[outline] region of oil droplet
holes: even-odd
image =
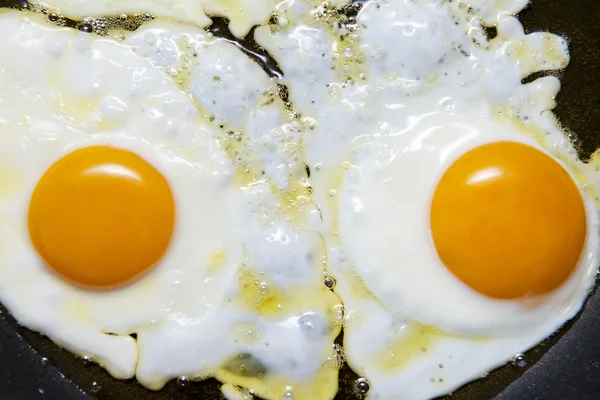
[[[82,362],[85,367],[86,365],[86,367],[91,365],[91,359],[89,357],[85,356],[83,357],[82,358]]]
[[[46,357],[42,357],[41,360],[42,365],[44,365],[44,366],[48,364],[48,359]]]
[[[92,385],[91,391],[94,393],[98,393],[102,388],[97,382],[93,382]]]
[[[522,354],[517,354],[513,359],[511,362],[514,366],[521,368],[525,368],[527,366],[527,362],[524,355]]]
[[[323,284],[329,289],[334,289],[336,285],[336,281],[334,278],[330,276],[326,276],[323,280]]]
[[[189,383],[190,383],[188,378],[184,376],[177,378],[177,384],[180,389],[186,389],[188,386],[189,388]]]
[[[355,381],[355,388],[357,393],[361,395],[365,395],[369,392],[370,388],[370,383],[364,378],[359,378],[359,379]]]
[[[93,32],[93,28],[91,24],[86,23],[79,25],[79,30],[83,32],[89,33]]]
[[[334,307],[333,316],[335,319],[339,321],[343,320],[344,316],[344,308],[342,305],[338,305]]]
[[[264,283],[261,283],[259,287],[260,292],[263,294],[268,294],[270,292],[270,288],[269,288],[268,284]]]

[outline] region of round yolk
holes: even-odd
[[[123,285],[147,270],[161,259],[169,245],[174,228],[175,212],[173,195],[165,178],[152,166],[134,153],[125,150],[103,146],[96,146],[81,149],[68,154],[51,166],[39,181],[31,199],[28,218],[29,233],[34,247],[42,258],[53,270],[66,279],[78,285],[94,288],[107,288]]]
[[[565,169],[549,156],[529,146],[512,142],[498,142],[476,148],[459,158],[445,173],[434,194],[431,210],[431,230],[437,251],[444,265],[468,286],[489,297],[511,299],[546,293],[562,284],[577,266],[586,239],[586,216],[582,197],[576,185]]]

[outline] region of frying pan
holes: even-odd
[[[27,399],[68,400],[72,399],[125,400],[154,400],[221,399],[218,381],[210,380],[199,383],[171,382],[161,392],[151,392],[138,385],[135,380],[119,381],[113,379],[97,365],[91,365],[63,350],[41,335],[18,326],[13,318],[0,305],[0,400]],[[600,294],[596,290],[590,297],[580,315],[563,327],[560,331],[526,354],[523,360],[515,365],[509,364],[492,373],[487,377],[464,387],[447,398],[455,400],[499,398],[497,399],[600,399]],[[568,37],[571,53],[571,64],[561,75],[563,86],[557,100],[559,105],[555,111],[562,123],[577,135],[577,143],[581,158],[586,160],[600,145],[600,3],[596,0],[535,0],[519,17],[527,31],[545,30]],[[339,393],[336,399],[360,399],[355,387],[356,376],[347,366],[341,372]],[[541,76],[538,74],[525,79],[531,80]],[[9,1],[0,0],[1,6]]]

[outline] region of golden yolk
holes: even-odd
[[[577,266],[586,238],[586,216],[582,197],[576,185],[565,169],[549,156],[529,146],[512,142],[498,142],[476,148],[459,158],[446,172],[435,191],[431,208],[431,228],[434,242],[439,256],[446,267],[465,283],[477,291],[489,297],[511,299],[546,293],[562,284]]]
[[[39,181],[31,199],[28,218],[29,234],[34,247],[42,258],[53,270],[66,279],[78,285],[94,288],[107,288],[122,285],[146,271],[160,260],[168,248],[174,228],[175,212],[173,195],[166,179],[152,166],[134,153],[125,150],[104,146],[96,146],[81,149],[68,154],[52,165]]]

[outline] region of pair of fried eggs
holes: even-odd
[[[236,219],[244,197],[272,197],[268,185],[254,185],[238,193],[235,172],[221,150],[223,139],[209,127],[197,124],[199,113],[178,88],[153,69],[170,64],[164,53],[141,63],[128,47],[63,31],[59,34],[20,17],[5,19],[5,30],[22,32],[14,53],[24,53],[23,59],[8,61],[5,87],[19,90],[25,76],[37,76],[36,89],[27,96],[8,92],[6,99],[21,99],[6,109],[6,117],[17,118],[14,109],[42,110],[52,102],[60,108],[12,122],[25,133],[11,135],[15,148],[38,148],[37,165],[11,151],[7,171],[30,171],[25,178],[12,176],[6,182],[29,182],[16,203],[30,205],[27,213],[8,206],[7,236],[18,230],[19,252],[5,262],[10,278],[4,279],[3,300],[23,324],[43,332],[76,353],[92,356],[118,377],[132,376],[137,361],[137,378],[148,387],[159,388],[169,378],[184,375],[209,376],[227,359],[249,348],[236,346],[211,358],[215,348],[230,345],[221,333],[240,325],[256,326],[261,317],[240,316],[226,305],[213,314],[204,311],[236,295],[239,265],[247,267],[241,243],[251,250],[259,274],[266,272],[279,290],[310,286],[323,302],[299,298],[300,308],[319,316],[310,327],[336,317],[328,314],[338,303],[318,287],[320,269],[311,261],[283,271],[265,265],[290,263],[270,244],[284,244],[285,255],[316,260],[324,256],[315,234],[275,224],[275,228],[243,233],[244,212]],[[596,259],[595,208],[574,182],[573,168],[554,160],[537,142],[514,131],[515,126],[473,114],[461,117],[439,112],[426,115],[414,105],[410,113],[397,112],[393,135],[361,135],[346,141],[353,149],[323,159],[325,144],[306,138],[305,156],[313,172],[315,195],[326,227],[321,234],[328,239],[330,271],[338,280],[337,292],[346,304],[346,350],[350,364],[373,383],[373,395],[390,399],[397,395],[420,398],[444,393],[545,338],[578,309],[590,286]],[[403,343],[404,334],[413,335],[408,321],[420,322],[416,342],[439,341],[439,354],[421,356],[421,363],[439,365],[440,357],[460,357],[477,345],[486,351],[468,367],[453,365],[443,385],[430,383],[431,365],[420,366],[408,374],[387,346],[409,354],[412,341]],[[270,325],[264,331],[277,351],[256,353],[270,369],[282,371],[283,382],[303,382],[320,371],[335,329],[311,347],[299,370],[286,369],[272,360],[293,350],[292,340],[280,340],[276,327]],[[18,276],[24,277],[27,265],[34,275],[50,266],[65,282],[44,271],[35,291],[52,283],[56,286],[33,307],[16,298]],[[206,94],[210,85],[200,79],[196,96],[223,114],[228,108],[221,97]],[[151,28],[127,39],[139,55],[136,40],[155,47],[165,29]],[[182,327],[197,325],[210,314],[211,338],[197,336],[198,330],[180,333]],[[145,341],[144,330],[164,326],[164,314],[180,324]],[[47,83],[67,82],[78,73],[85,78],[57,95]],[[293,101],[301,103],[304,81],[287,78]],[[235,68],[253,71],[257,88],[269,86],[261,72],[240,60]],[[52,63],[77,50],[83,53],[76,62],[57,69]],[[194,350],[182,355],[182,347],[172,347],[173,335],[184,335]],[[79,325],[81,315],[87,316],[87,330],[56,327],[57,319]],[[102,321],[118,309],[125,310],[122,323]],[[330,126],[345,126],[324,103]],[[106,333],[124,334],[138,332],[139,361],[131,338]],[[55,301],[63,289],[69,292],[57,317]],[[268,399],[282,396],[285,385],[263,392]],[[120,62],[110,62],[101,56],[117,50],[123,54]],[[256,107],[257,89],[245,92],[242,98]],[[81,308],[82,299],[91,300],[100,317]],[[276,120],[255,129],[266,133],[283,121]],[[139,290],[160,293],[153,304]],[[112,288],[128,284],[124,289],[94,291],[77,287]],[[100,72],[108,63],[123,75]],[[316,135],[327,135],[318,116]],[[52,78],[40,74],[39,65],[47,65]],[[143,361],[154,358],[169,366],[149,365]],[[166,40],[179,50],[190,43]],[[517,205],[522,190],[534,193]],[[298,334],[304,325],[298,313],[295,320]],[[117,91],[103,98],[95,89]],[[176,367],[172,361],[181,356],[187,361]],[[278,44],[263,36],[265,48]],[[284,66],[286,56],[271,50]],[[217,58],[228,52],[221,42]],[[107,233],[100,242],[97,226]],[[97,58],[82,66],[91,52]],[[103,350],[92,339],[105,340]],[[329,398],[332,389],[317,394]],[[405,115],[422,116],[405,122]],[[38,319],[43,306],[46,320]],[[247,123],[243,117],[232,125]],[[420,379],[407,386],[412,376]]]

